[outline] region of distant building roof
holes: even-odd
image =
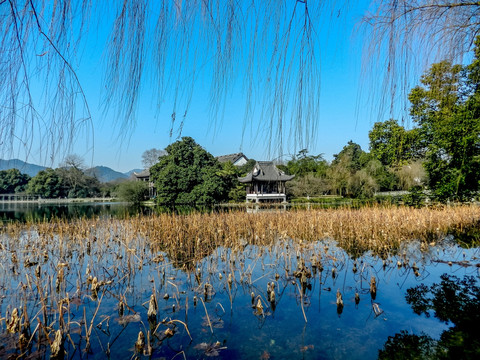
[[[248,159],[244,154],[240,152],[240,153],[231,154],[227,155],[218,156],[216,159],[221,163],[232,162],[230,163],[234,164],[239,160],[244,157],[247,162],[248,160]]]
[[[295,175],[287,175],[282,171],[276,167],[272,161],[257,161],[252,171],[244,177],[237,179],[243,183],[248,183],[254,181],[288,181],[294,178]]]
[[[138,173],[136,172],[133,173],[134,176],[138,178],[143,178],[148,177],[150,176],[150,172],[149,169],[145,169],[147,170],[144,170]]]

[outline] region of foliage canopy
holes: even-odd
[[[412,105],[410,110],[414,121],[418,124],[423,141],[427,149],[425,167],[429,176],[429,186],[440,200],[452,199],[465,200],[472,196],[480,187],[480,79],[478,75],[480,71],[479,50],[480,38],[477,38],[475,56],[472,64],[466,66],[455,65],[448,61],[444,61],[434,64],[421,78],[421,86],[414,87],[408,96]]]
[[[30,180],[30,176],[26,174],[21,173],[18,169],[9,169],[0,171],[0,194],[19,193],[25,191],[27,185]]]
[[[165,148],[167,155],[161,157],[159,162],[150,169],[151,176],[155,184],[157,191],[157,196],[156,200],[158,204],[171,206],[180,205],[211,204],[226,200],[228,195],[231,173],[223,171],[221,166],[216,159],[199,145],[191,137],[183,137],[182,139],[173,143]]]

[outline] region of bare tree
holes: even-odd
[[[65,183],[69,188],[72,194],[76,193],[78,188],[84,184],[85,180],[84,172],[85,170],[84,160],[81,156],[74,154],[68,154],[61,163],[59,168],[56,171],[61,177]]]
[[[84,159],[80,156],[76,154],[68,154],[63,160],[59,166],[65,168],[69,169],[74,168],[72,169],[78,170],[83,172],[85,169],[85,163]]]
[[[158,162],[160,157],[166,155],[166,151],[157,149],[155,148],[151,148],[153,149],[146,150],[142,155],[142,163],[145,169],[149,169],[150,167],[154,165]]]
[[[408,93],[413,85],[417,83],[419,77],[431,64],[442,60],[461,61],[464,56],[473,50],[474,40],[480,32],[480,2],[467,0],[376,0],[371,3],[371,11],[366,13],[363,19],[364,28],[367,32],[367,39],[371,40],[364,43],[364,71],[367,81],[365,87],[369,89],[365,95],[371,97],[380,107],[379,114],[384,115],[385,110],[393,114],[395,102],[400,103],[405,110],[407,106]],[[377,90],[372,93],[371,89]]]

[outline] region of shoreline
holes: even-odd
[[[106,198],[63,198],[49,199],[43,198],[24,200],[8,200],[0,199],[0,203],[5,204],[18,204],[22,203],[27,204],[60,204],[83,203],[95,203],[102,202],[106,203],[119,202],[118,199],[111,197]]]

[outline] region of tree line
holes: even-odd
[[[22,173],[17,169],[0,170],[0,194],[24,193],[50,199],[63,198],[87,198],[111,196],[115,190],[117,186],[116,184],[103,184],[95,177],[87,175],[84,170],[75,166],[68,166],[55,169],[49,168],[41,171],[32,178],[27,174]]]
[[[407,130],[394,119],[375,123],[369,134],[370,152],[364,152],[358,144],[350,142],[334,158],[330,165],[319,155],[310,157],[304,149],[283,167],[288,172],[298,175],[296,180],[291,182],[290,189],[295,196],[307,196],[321,193],[357,197],[370,197],[375,191],[402,190],[430,190],[430,196],[437,200],[444,202],[449,200],[464,201],[477,197],[480,189],[480,38],[476,37],[473,61],[468,65],[453,64],[449,59],[433,64],[422,76],[419,84],[412,89],[408,96],[410,115],[414,124],[413,129]]]

